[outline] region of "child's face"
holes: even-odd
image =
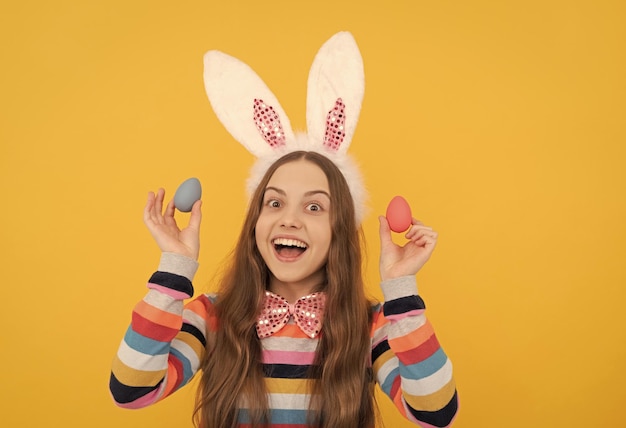
[[[330,193],[328,181],[322,170],[315,164],[305,160],[298,160],[280,166],[270,179],[264,193],[263,204],[255,229],[256,243],[260,253],[272,274],[271,281],[277,281],[282,284],[295,286],[303,290],[311,290],[322,283],[325,279],[324,267],[326,263],[331,239],[330,210]]]

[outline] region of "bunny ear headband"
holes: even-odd
[[[355,131],[364,93],[364,75],[362,59],[354,38],[347,32],[340,32],[331,37],[319,50],[310,69],[308,80],[306,112],[307,132],[295,134],[291,128],[289,120],[275,96],[257,74],[247,65],[235,58],[214,49],[204,55],[204,84],[210,103],[218,118],[235,139],[257,158],[247,183],[248,194],[252,194],[270,165],[287,153],[300,150],[317,152],[332,160],[346,178],[355,206],[356,220],[359,225],[364,216],[365,192],[359,171],[346,153]]]

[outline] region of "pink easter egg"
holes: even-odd
[[[386,211],[386,217],[391,230],[398,233],[404,232],[411,226],[412,220],[412,216],[410,207],[407,201],[402,196],[395,196],[390,202]]]

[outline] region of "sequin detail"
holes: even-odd
[[[345,132],[344,128],[345,124],[345,105],[340,97],[338,98],[333,109],[328,112],[326,123],[326,130],[324,140],[324,145],[333,150],[337,150],[343,141],[345,136]]]
[[[264,338],[274,334],[284,327],[292,316],[300,329],[311,338],[315,338],[321,331],[323,313],[325,304],[325,295],[322,293],[315,293],[302,297],[293,305],[289,304],[284,298],[268,291],[266,291],[264,304],[256,324],[257,333],[260,338]]]
[[[266,142],[273,148],[285,145],[285,135],[278,115],[271,106],[264,103],[262,99],[254,99],[254,120],[257,128]]]

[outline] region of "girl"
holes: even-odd
[[[120,407],[137,408],[153,404],[180,389],[200,370],[194,421],[197,427],[373,427],[375,423],[374,383],[378,384],[406,418],[425,427],[444,427],[450,425],[457,411],[457,398],[451,363],[441,349],[432,328],[424,315],[425,304],[417,294],[415,275],[432,255],[438,233],[414,219],[404,247],[393,243],[387,219],[380,217],[380,272],[385,304],[373,304],[365,298],[361,268],[361,240],[359,203],[354,199],[354,178],[332,156],[312,151],[295,150],[281,156],[266,169],[258,180],[252,180],[254,188],[240,237],[217,294],[204,294],[184,304],[194,294],[192,282],[198,264],[201,201],[194,204],[188,226],[180,230],[174,218],[175,206],[171,200],[163,212],[164,190],[149,194],[144,213],[145,223],[162,252],[159,268],[149,279],[147,296],[135,307],[131,323],[113,363],[110,386],[114,400]],[[268,143],[275,140],[260,132]]]

